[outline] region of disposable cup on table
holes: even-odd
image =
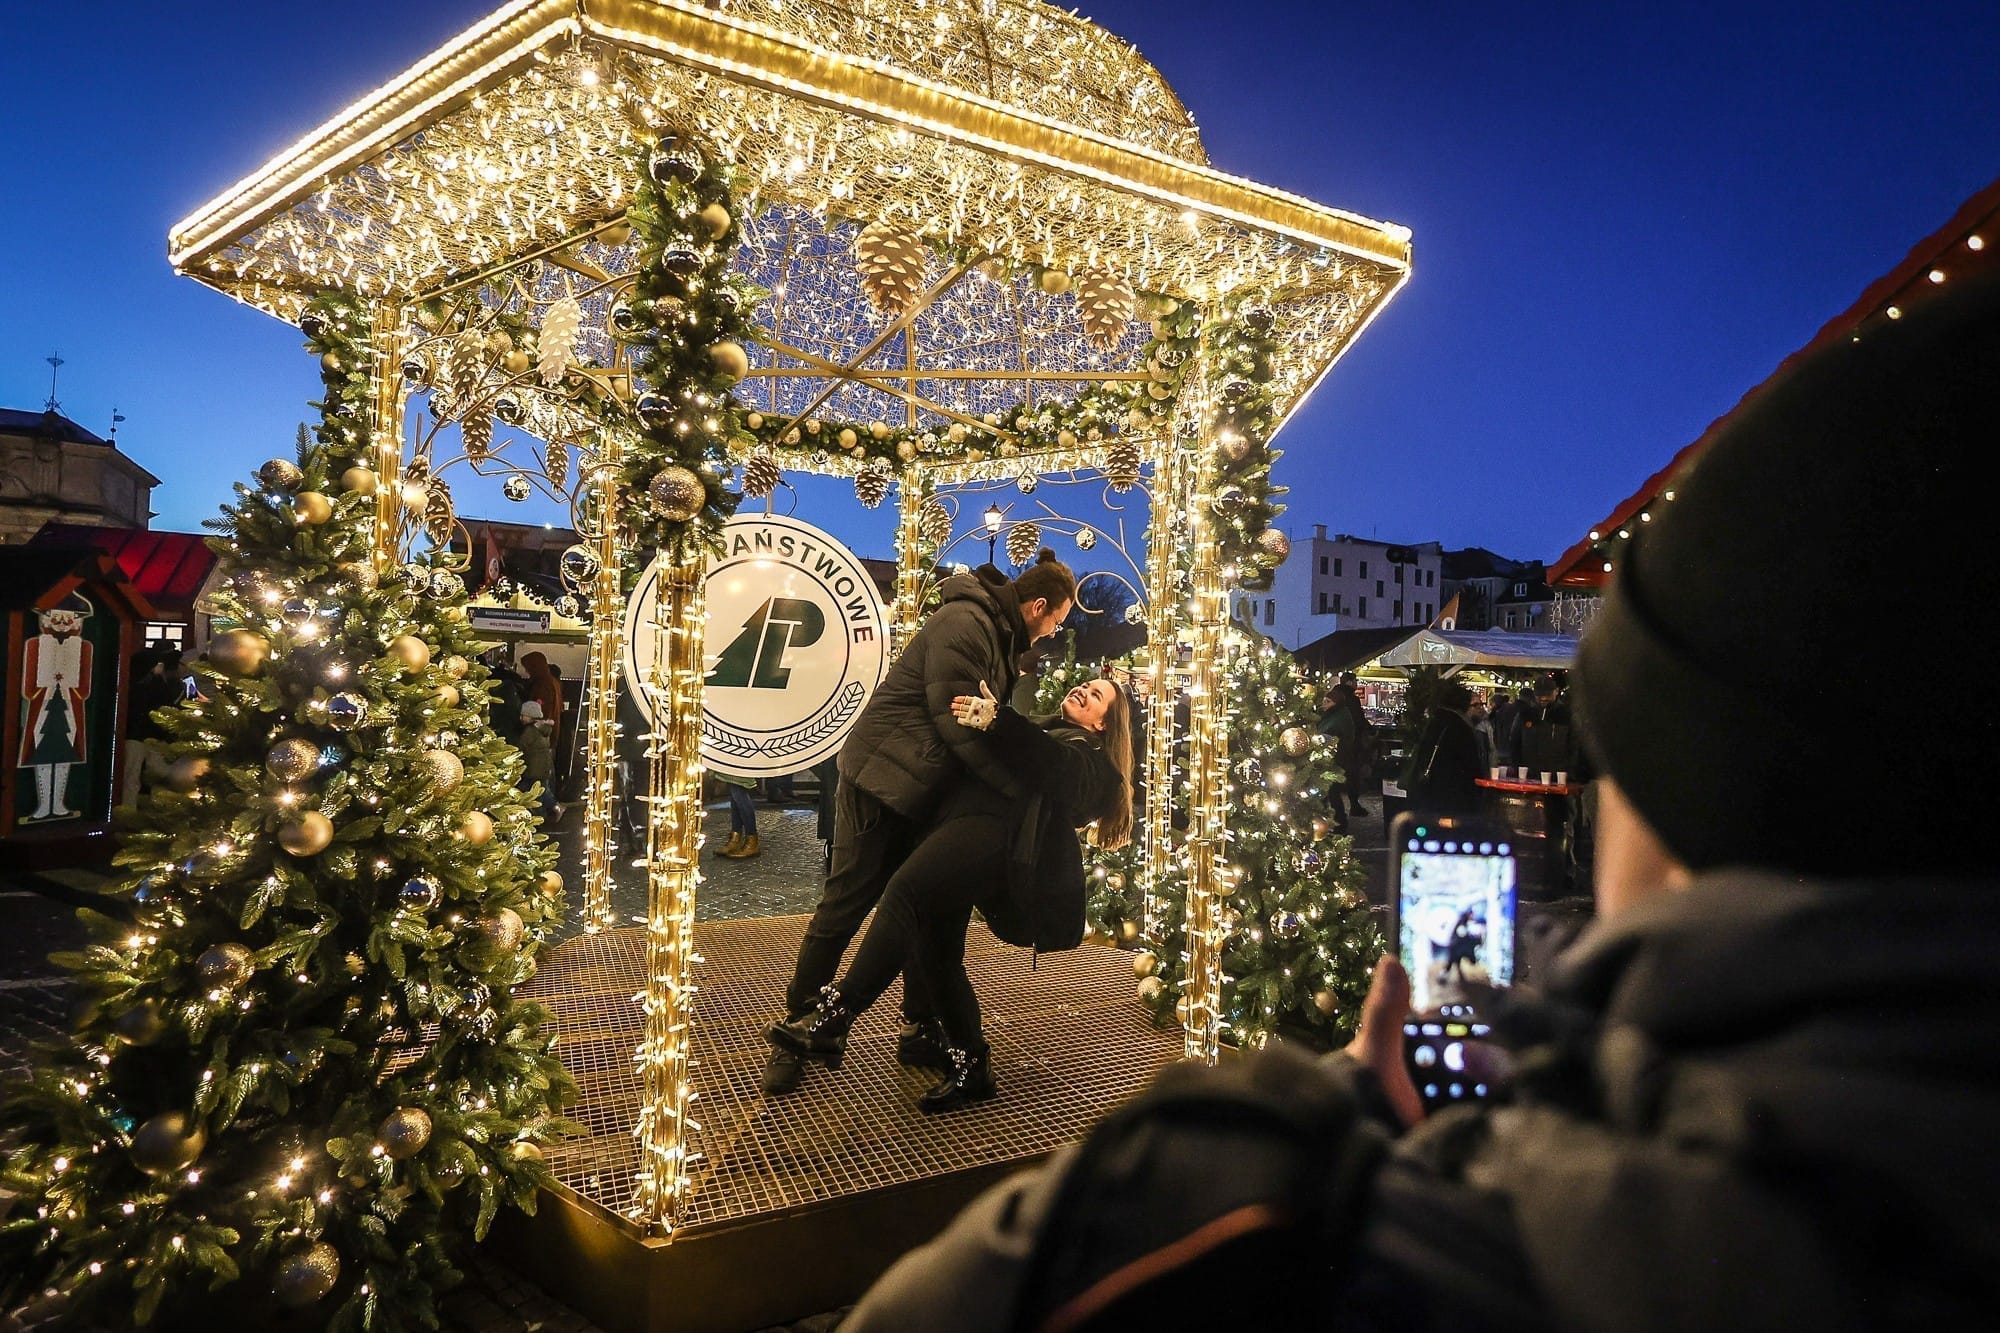
[[[1567,771],[1556,771],[1555,778],[1556,785],[1568,785],[1569,776]]]
[[[1540,781],[1542,785],[1554,785],[1554,773],[1547,771],[1540,772]]]

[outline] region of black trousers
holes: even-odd
[[[873,1004],[901,971],[905,978],[905,994],[917,982],[933,1004],[952,1046],[970,1052],[984,1052],[979,1003],[964,966],[965,941],[972,910],[986,895],[1004,891],[1009,827],[1002,819],[975,816],[955,819],[933,828],[890,879],[872,922],[838,987],[843,1005],[858,1013]]]
[[[822,989],[833,981],[847,947],[914,846],[921,828],[880,802],[874,796],[842,780],[835,794],[834,835],[828,875],[802,944],[786,994],[787,1012],[794,1016],[815,1008]],[[920,978],[905,981],[903,1015],[911,1021],[926,1021],[934,1012]]]

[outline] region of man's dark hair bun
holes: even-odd
[[[1036,563],[1048,563],[1057,561],[1057,557],[1052,548],[1044,547],[1039,550]]]

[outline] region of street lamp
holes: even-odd
[[[983,512],[984,527],[988,537],[988,563],[993,565],[995,556],[995,545],[1004,520],[1004,511],[995,503]]]

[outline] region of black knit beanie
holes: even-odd
[[[1993,478],[2000,453],[2000,275],[1988,275],[1802,360],[1745,407],[1633,535],[1602,609],[1581,645],[1574,685],[1588,746],[1671,850],[1694,869],[1740,864],[1824,876],[1992,872],[2000,857],[1982,829],[2000,802],[2000,711],[1973,686],[1993,669],[1978,647],[2000,610],[1991,575]]]

